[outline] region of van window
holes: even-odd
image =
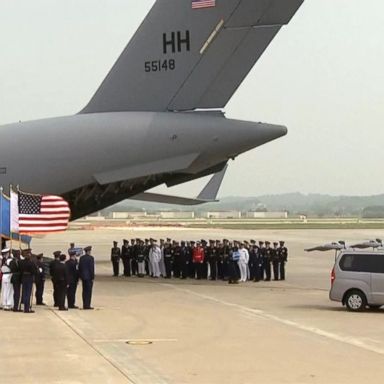
[[[373,273],[384,273],[384,255],[380,254],[344,254],[341,259],[339,263],[340,267],[343,271],[366,272]]]

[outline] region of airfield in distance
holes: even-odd
[[[372,238],[384,238],[384,229],[312,230],[278,229],[256,230],[210,228],[148,227],[126,227],[74,230],[33,240],[33,250],[47,254],[57,249],[67,250],[70,240],[81,246],[92,244],[96,263],[96,277],[93,300],[96,311],[73,310],[64,313],[52,309],[51,284],[47,280],[45,300],[49,305],[44,308],[38,308],[34,316],[1,312],[2,327],[8,331],[3,338],[0,354],[0,366],[3,383],[133,383],[137,384],[148,383],[296,383],[381,383],[384,375],[383,357],[384,353],[384,310],[370,311],[356,314],[347,312],[340,304],[329,301],[328,294],[334,253],[305,253],[304,248],[329,241],[338,240],[354,241]],[[249,282],[234,286],[221,281],[165,280],[161,279],[113,278],[109,259],[112,241],[131,237],[188,239],[215,238],[273,240],[285,240],[289,249],[286,281],[253,283]],[[77,301],[81,302],[81,286],[77,293]],[[21,363],[28,365],[28,370],[20,370]],[[36,345],[41,345],[41,354],[36,354]]]

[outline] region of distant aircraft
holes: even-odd
[[[197,204],[215,200],[227,162],[242,153],[285,135],[288,130],[283,126],[226,119],[222,110],[283,25],[288,23],[305,0],[220,0],[209,2],[193,0],[157,0],[149,13],[87,106],[76,115],[0,126],[0,185],[16,184],[26,191],[61,195],[70,203],[73,220],[107,207],[124,199],[133,197],[154,201],[183,204]],[[211,174],[217,174],[197,199],[185,199],[144,193],[149,189],[164,183],[169,187]]]

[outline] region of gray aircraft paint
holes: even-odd
[[[212,108],[223,108],[277,33],[283,24],[287,24],[304,0],[219,0],[215,8],[192,10],[191,1],[158,0],[133,37],[88,105],[84,108],[83,113],[118,111],[151,111],[188,110]],[[164,63],[174,59],[176,69],[144,72],[145,63],[154,61]]]
[[[221,0],[215,8],[192,10],[190,0],[158,0],[132,40],[86,108],[79,115],[1,126],[0,131],[3,138],[0,143],[0,185],[17,185],[30,192],[60,194],[70,202],[73,220],[164,183],[173,185],[221,171],[229,160],[244,152],[285,135],[287,131],[286,127],[227,119],[222,113],[206,111],[172,112],[167,110],[192,110],[196,108],[220,108],[224,106],[281,26],[287,23],[301,4],[303,0]],[[175,71],[147,71],[146,61],[158,60],[163,61],[175,60]],[[190,43],[176,42],[172,60],[168,56],[169,44],[164,47],[164,40],[174,33],[175,38],[183,40],[188,30]]]

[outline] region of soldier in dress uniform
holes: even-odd
[[[260,280],[264,280],[265,276],[265,257],[266,251],[265,246],[263,241],[259,241],[259,252],[261,261],[260,274]]]
[[[152,262],[153,277],[155,278],[159,278],[160,276],[160,269],[159,264],[161,260],[161,250],[158,244],[156,239],[151,238],[150,241],[149,258]]]
[[[207,241],[205,239],[201,239],[200,246],[203,248],[204,252],[204,259],[203,263],[201,267],[202,274],[201,275],[202,279],[208,279],[208,260],[206,256]]]
[[[217,278],[217,261],[218,263],[217,250],[215,244],[216,244],[214,240],[209,240],[209,246],[207,246],[206,251],[206,255],[210,270],[210,280],[216,280]]]
[[[280,241],[280,246],[278,249],[280,273],[280,278],[281,280],[285,280],[285,265],[288,260],[288,250],[285,246],[285,242],[284,241]]]
[[[145,270],[146,275],[148,275],[152,277],[154,277],[154,273],[153,264],[150,259],[149,255],[151,247],[150,240],[151,239],[145,239],[144,242],[144,250]]]
[[[31,249],[26,249],[22,251],[23,259],[19,262],[20,269],[22,288],[22,300],[24,311],[24,313],[35,313],[31,308],[31,298],[34,279],[37,272],[36,266],[31,259]]]
[[[277,242],[273,242],[273,247],[271,250],[271,259],[273,270],[273,276],[275,281],[279,280],[279,256],[278,249],[277,250],[278,243]]]
[[[113,241],[113,246],[111,249],[111,260],[113,268],[113,275],[114,277],[118,277],[119,275],[119,267],[121,254],[121,250],[120,249],[117,245],[118,244],[117,241]]]
[[[55,281],[56,291],[56,295],[58,307],[59,311],[65,311],[69,309],[65,307],[65,300],[67,292],[67,289],[69,281],[67,271],[66,264],[65,266],[66,255],[62,253],[59,257],[59,263],[55,266],[54,271],[53,277]]]
[[[84,248],[85,254],[80,258],[79,265],[79,277],[82,281],[82,286],[83,290],[82,294],[83,302],[83,309],[88,310],[94,309],[91,306],[93,283],[95,277],[94,258],[90,253],[93,247],[89,246]]]
[[[11,280],[11,281],[13,288],[14,293],[13,294],[13,300],[14,304],[13,309],[14,312],[20,312],[20,310],[21,284],[20,261],[20,251],[18,250],[12,250],[13,255],[13,259],[10,263],[10,268],[12,273]]]
[[[185,241],[181,241],[180,252],[180,261],[181,275],[180,277],[185,280],[188,276],[189,272],[190,252],[189,247],[187,246]]]
[[[55,274],[55,270],[56,266],[60,263],[59,257],[60,259],[61,251],[55,251],[54,253],[53,251],[54,258],[55,259],[51,261],[49,265],[49,272],[51,277],[53,288],[53,295],[54,307],[58,307],[57,289],[54,276]]]
[[[123,243],[121,250],[121,257],[123,265],[123,273],[125,277],[130,277],[131,275],[131,257],[130,252],[129,241],[125,239],[124,238]]]
[[[36,290],[35,294],[36,300],[36,305],[46,305],[43,301],[43,297],[45,282],[45,270],[43,262],[43,254],[38,254],[36,257],[36,264],[37,272],[35,278],[35,284]]]
[[[230,248],[229,254],[228,271],[229,274],[228,281],[229,284],[239,284],[238,263],[238,262],[240,258],[240,254],[238,249],[237,242],[235,246]]]
[[[257,249],[255,246],[255,240],[250,240],[249,255],[249,265],[248,263],[249,271],[250,273],[249,278],[251,281],[255,281],[257,268]]]
[[[230,251],[231,251],[228,239],[223,239],[223,245],[221,249],[222,270],[222,277],[221,275],[222,280],[226,280],[229,278],[230,264],[231,263],[230,258]]]
[[[263,277],[263,257],[259,247],[255,242],[254,246],[253,247],[255,251],[255,275],[254,280],[255,282],[259,282]]]
[[[136,244],[136,260],[137,264],[138,272],[137,276],[141,278],[145,277],[145,252],[144,241],[137,239]]]
[[[131,239],[130,253],[131,257],[131,268],[132,276],[133,276],[137,275],[138,271],[137,258],[137,249],[139,245],[139,239]]]
[[[178,242],[177,241],[173,241],[172,247],[173,251],[173,276],[176,278],[180,278],[181,276],[181,259],[180,246]]]
[[[68,309],[76,309],[79,307],[75,305],[76,296],[76,292],[79,278],[78,273],[78,262],[76,258],[76,252],[70,251],[69,254],[69,259],[65,263],[67,274],[68,282],[67,295]]]
[[[13,298],[14,294],[13,287],[11,282],[12,274],[10,266],[12,259],[9,248],[4,248],[1,252],[2,259],[1,272],[2,276],[1,277],[1,305],[4,310],[9,311],[13,309],[14,305]]]
[[[216,240],[215,243],[216,252],[216,256],[217,264],[216,262],[217,268],[217,279],[221,279],[222,281],[224,273],[223,272],[223,258],[222,249],[223,245],[221,241],[220,240]]]
[[[164,277],[166,276],[165,262],[164,259],[164,246],[165,244],[164,239],[160,239],[160,244],[159,244],[161,252],[161,259],[159,265],[161,276]]]
[[[205,255],[205,251],[203,247],[200,242],[196,242],[196,246],[193,247],[192,252],[193,261],[195,268],[196,274],[196,278],[199,280],[204,277],[204,267]]]
[[[265,281],[270,281],[271,279],[271,264],[272,250],[270,247],[270,242],[268,241],[265,242],[266,247],[265,248],[265,252],[263,262],[265,273]]]
[[[173,256],[173,251],[170,243],[166,242],[164,245],[163,251],[165,267],[165,278],[169,279],[170,278],[172,277]]]

